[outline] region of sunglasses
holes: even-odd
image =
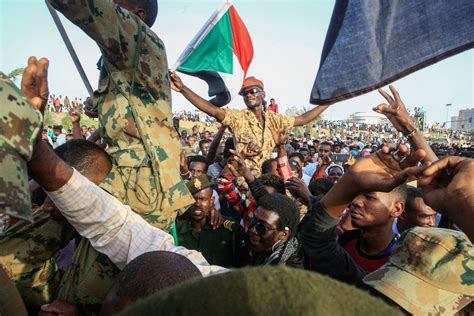
[[[267,231],[276,230],[276,228],[270,229],[266,227],[263,223],[259,222],[258,222],[254,224],[253,227],[257,233],[258,234],[262,236],[263,235],[267,233]]]
[[[249,94],[255,95],[256,93],[263,92],[263,90],[259,88],[254,88],[247,90],[243,91],[241,95],[244,97],[245,97]]]

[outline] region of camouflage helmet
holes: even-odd
[[[388,263],[366,276],[363,281],[388,297],[410,313],[417,315],[440,314],[452,315],[459,311],[474,299],[474,252],[472,244],[464,233],[448,229],[416,227],[405,232],[393,250]]]
[[[33,145],[37,135],[41,127],[42,119],[40,112],[33,108],[28,102],[21,92],[4,74],[0,72],[0,171],[1,175],[0,182],[0,213],[4,213],[19,218],[32,221],[31,207],[31,203],[28,185],[27,163],[31,158],[33,151]]]

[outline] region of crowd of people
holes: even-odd
[[[84,104],[82,98],[77,99],[79,98],[75,97],[74,99],[69,99],[68,96],[62,97],[62,95],[56,96],[55,94],[51,94],[53,95],[50,95],[48,100],[47,109],[48,110],[52,112],[65,112],[67,113],[72,111],[77,108],[80,112],[83,112],[84,106]]]
[[[474,230],[474,159],[464,156],[473,146],[441,153],[442,145],[429,145],[407,110],[396,88],[390,85],[390,92],[378,90],[385,101],[373,109],[387,118],[391,126],[365,126],[369,131],[402,135],[395,137],[366,137],[341,121],[334,124],[342,129],[328,135],[306,133],[300,138],[292,132],[295,127],[309,125],[330,106],[322,104],[299,116],[281,115],[273,99],[271,110],[267,107],[264,83],[253,76],[245,79],[240,92],[245,109],[220,109],[191,90],[175,72],[169,72],[163,43],[150,28],[156,17],[156,5],[143,10],[138,1],[120,1],[121,8],[109,1],[94,1],[94,6],[85,6],[82,1],[47,0],[97,42],[102,49],[101,72],[106,74],[107,85],[102,77],[97,94],[82,110],[92,117],[99,117],[100,127],[93,130],[82,127],[76,106],[69,115],[74,127],[66,137],[58,127],[43,128],[42,116],[50,101],[47,82],[48,60],[30,57],[22,79],[22,93],[2,76],[0,82],[1,121],[0,166],[2,173],[1,191],[0,274],[0,314],[81,315],[169,315],[235,314],[239,315],[294,314],[361,314],[468,315],[474,313],[473,250]],[[190,103],[220,126],[216,133],[195,125],[190,132],[181,131],[173,122],[170,99],[171,89],[183,95]],[[126,95],[121,84],[130,82]],[[183,111],[177,118],[190,119]],[[127,47],[117,55],[117,47]],[[170,81],[155,80],[161,76]]]

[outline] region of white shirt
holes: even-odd
[[[124,205],[114,197],[101,189],[74,169],[73,175],[65,185],[56,191],[47,193],[69,222],[83,237],[88,239],[96,250],[106,255],[118,268],[122,269],[132,260],[142,254],[153,251],[168,251],[183,255],[196,265],[203,276],[207,276],[229,271],[225,268],[209,264],[199,251],[189,250],[183,247],[174,245],[173,237],[169,234],[148,224],[142,217],[131,210],[129,206]]]

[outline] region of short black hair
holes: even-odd
[[[300,146],[299,145],[298,141],[294,140],[291,142],[290,141],[290,145],[295,149],[293,150],[298,150]]]
[[[199,146],[200,148],[203,144],[210,143],[212,142],[208,139],[203,139],[199,141]]]
[[[229,158],[231,156],[230,149],[235,150],[235,145],[234,140],[231,136],[231,138],[228,138],[225,142],[223,156],[225,158]]]
[[[258,200],[258,206],[273,212],[277,214],[279,218],[277,225],[277,229],[280,231],[287,227],[291,230],[291,237],[295,235],[300,218],[299,210],[295,202],[290,198],[285,195],[278,193],[270,193],[265,195]]]
[[[165,289],[184,282],[193,278],[202,277],[198,268],[187,258],[177,253],[164,251],[155,251],[142,254],[127,264],[117,277],[113,286],[109,293],[112,293],[112,300],[107,302],[112,308],[114,313],[118,312],[125,308],[124,304],[130,304]]]
[[[205,164],[205,171],[207,172],[209,165],[208,161],[206,157],[202,155],[196,155],[191,157],[190,158],[188,163],[188,167],[190,167],[191,163],[196,162],[200,162]]]
[[[276,161],[276,159],[272,158],[271,158],[264,161],[261,168],[262,174],[266,174],[270,172],[272,163]]]
[[[259,177],[259,181],[260,181],[262,185],[269,186],[275,188],[276,192],[280,193],[281,194],[286,194],[286,188],[283,179],[275,175],[271,174],[263,174],[263,175]]]
[[[405,203],[406,203],[408,192],[407,193],[408,187],[406,184],[402,184],[393,189],[390,193],[390,194],[394,194],[398,195],[401,201]]]
[[[324,141],[320,143],[320,147],[322,145],[327,145],[331,147],[332,150],[332,146],[331,143],[327,141]]]
[[[293,152],[293,153],[289,155],[289,160],[290,160],[294,157],[296,157],[300,159],[300,161],[304,163],[305,162],[305,158],[303,154],[300,152]]]
[[[329,192],[329,191],[332,187],[334,184],[332,181],[327,178],[320,178],[309,182],[311,183],[307,186],[312,195],[317,196],[322,196]]]
[[[406,193],[407,191],[406,200],[406,206],[405,211],[406,211],[412,207],[417,197],[423,197],[423,193],[421,189],[411,186],[407,186],[407,188]]]
[[[98,163],[102,158],[104,162],[106,162],[110,172],[112,165],[112,161],[110,157],[104,149],[95,143],[82,139],[73,139],[57,147],[54,151],[62,160],[85,176],[97,173],[97,167],[102,167],[103,165]]]

